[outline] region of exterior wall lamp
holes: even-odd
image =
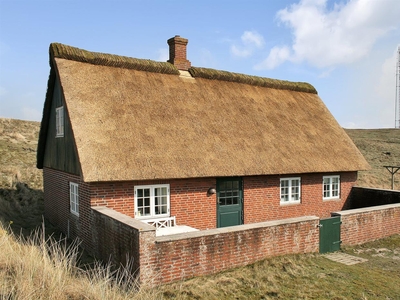
[[[210,196],[216,194],[216,189],[212,187],[210,187],[207,192],[207,196]]]

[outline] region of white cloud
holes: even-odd
[[[284,47],[273,47],[270,51],[268,58],[261,63],[255,66],[255,69],[258,70],[265,69],[269,69],[267,70],[273,69],[281,64],[286,61],[290,59],[290,49],[286,46],[282,46]]]
[[[282,46],[278,52],[277,47],[272,48],[268,56],[262,65],[266,69],[277,66],[285,61],[299,62],[306,62],[313,66],[320,68],[326,68],[353,63],[367,56],[373,46],[379,39],[393,30],[398,28],[400,24],[400,6],[397,0],[387,0],[383,1],[371,0],[351,0],[344,3],[336,4],[328,11],[327,0],[303,0],[277,12],[277,20],[292,30],[293,42],[290,46]],[[289,54],[282,54],[283,49],[290,49]]]
[[[262,48],[264,45],[264,40],[262,36],[256,32],[254,31],[245,31],[241,37],[243,44],[248,45],[254,45],[258,48]]]
[[[169,50],[166,48],[160,48],[160,50],[159,48],[157,52],[158,54],[158,59],[156,60],[160,61],[165,62],[169,59]]]
[[[243,57],[248,57],[252,55],[255,49],[259,49],[263,48],[265,43],[264,40],[263,36],[258,33],[255,31],[246,31],[242,34],[241,39],[241,44],[240,46],[234,45],[231,46],[231,52],[234,56]]]

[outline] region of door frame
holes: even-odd
[[[220,177],[222,178],[217,178],[216,187],[216,192],[217,190],[216,197],[216,224],[217,228],[225,227],[226,226],[221,226],[220,209],[219,199],[220,193],[220,183],[228,181],[233,181],[238,180],[239,182],[239,201],[238,205],[240,206],[238,211],[240,214],[239,224],[231,225],[233,226],[240,225],[244,224],[244,187],[243,178],[241,177]]]

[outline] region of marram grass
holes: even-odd
[[[36,231],[28,238],[18,237],[4,229],[3,225],[0,225],[0,299],[53,299],[57,300],[72,299],[157,299],[157,290],[147,290],[139,288],[136,280],[125,269],[114,273],[109,266],[103,266],[99,264],[87,270],[83,270],[77,266],[77,262],[79,254],[79,246],[75,243],[69,244],[64,241],[57,241],[51,238],[44,238],[44,229]]]

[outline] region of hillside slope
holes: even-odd
[[[346,129],[347,133],[364,156],[370,165],[371,166],[371,170],[359,172],[357,186],[391,189],[391,175],[387,169],[383,166],[400,166],[400,129]],[[395,176],[395,183],[394,187],[396,190],[400,190],[400,171]]]
[[[42,189],[42,171],[36,168],[36,154],[39,130],[41,126],[39,122],[0,118],[0,183],[0,187],[5,188],[11,188],[18,182],[23,182],[27,184],[32,188],[37,189]]]

